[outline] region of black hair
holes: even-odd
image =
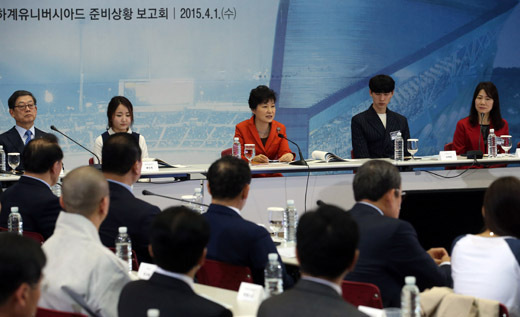
[[[44,173],[50,170],[55,163],[62,160],[64,156],[62,150],[59,146],[57,136],[48,133],[41,137],[42,138],[33,139],[25,146],[22,154],[23,164],[26,171],[34,173]]]
[[[129,99],[123,96],[114,96],[110,101],[107,108],[107,112],[108,126],[109,128],[113,126],[113,124],[112,119],[117,109],[120,104],[126,107],[127,108],[131,118],[131,124],[133,124],[134,120],[133,110],[133,106]]]
[[[389,93],[394,91],[395,87],[395,81],[390,76],[382,74],[372,77],[369,81],[369,89],[374,93]]]
[[[19,97],[24,96],[31,96],[33,100],[35,107],[37,103],[36,99],[31,92],[24,90],[17,90],[9,97],[8,101],[8,105],[9,109],[14,109],[14,108],[16,105],[16,101]]]
[[[231,199],[235,198],[239,195],[246,185],[250,183],[251,179],[251,172],[248,163],[242,160],[232,156],[224,156],[211,165],[208,171],[207,178],[212,197],[219,199]]]
[[[276,102],[276,94],[273,90],[268,87],[264,85],[261,85],[251,90],[248,102],[249,106],[251,110],[255,110],[259,104],[267,103],[267,102],[271,101]]]
[[[385,195],[390,189],[400,189],[401,185],[401,179],[400,174],[397,168],[388,162],[381,160],[372,160],[363,164],[356,172],[353,182],[354,197],[357,202],[363,199],[368,199],[372,201],[377,201]]]
[[[520,239],[520,180],[515,177],[510,176],[499,178],[492,183],[486,191],[484,197],[484,220],[487,228],[496,234],[502,236],[513,236]]]
[[[129,171],[136,162],[141,160],[142,151],[134,136],[128,133],[123,132],[121,133],[116,133],[109,136],[103,145],[102,152],[102,171],[116,174],[117,175],[124,175]]]
[[[472,104],[470,110],[469,119],[469,123],[473,126],[479,125],[479,116],[475,106],[475,101],[480,91],[484,90],[487,96],[493,100],[493,105],[489,115],[490,121],[495,129],[498,130],[502,128],[505,124],[502,118],[500,108],[500,104],[498,91],[495,85],[491,82],[480,82],[476,87],[473,95]]]

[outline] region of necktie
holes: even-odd
[[[31,139],[32,133],[30,130],[27,130],[25,133],[26,138],[25,143],[25,145],[27,145]]]

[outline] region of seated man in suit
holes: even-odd
[[[225,308],[196,294],[193,289],[193,280],[197,271],[204,263],[206,252],[206,246],[209,240],[210,232],[208,223],[202,216],[183,206],[167,208],[153,220],[151,228],[150,243],[150,252],[158,266],[149,280],[134,281],[125,286],[119,299],[118,310],[119,316],[145,316],[148,309],[153,308],[159,309],[161,316],[232,316],[231,312]]]
[[[356,203],[350,211],[352,216],[358,224],[360,232],[360,241],[359,245],[360,255],[354,271],[345,276],[347,280],[372,283],[380,288],[384,307],[399,307],[401,290],[406,276],[415,276],[417,285],[421,291],[434,286],[452,286],[451,275],[450,257],[444,248],[435,248],[425,251],[420,244],[417,238],[417,233],[409,223],[398,219],[400,211],[402,190],[400,174],[396,167],[385,161],[377,160],[367,162],[357,170],[353,183],[353,190]]]
[[[54,233],[42,246],[48,260],[48,264],[44,270],[43,286],[42,296],[39,303],[41,307],[70,312],[85,313],[86,309],[81,307],[70,295],[72,293],[82,298],[86,307],[99,316],[117,316],[117,302],[122,289],[130,280],[128,273],[128,267],[111,251],[101,244],[98,233],[99,227],[107,215],[109,207],[109,191],[107,182],[101,172],[89,166],[84,166],[69,172],[63,181],[62,192],[60,203],[65,211],[59,214]]]
[[[62,167],[63,152],[58,144],[57,138],[51,134],[46,134],[44,137],[30,141],[27,146],[23,149],[23,159],[26,170],[24,175],[13,185],[7,189],[1,198],[0,226],[7,227],[8,217],[12,206],[17,206],[22,217],[23,221],[23,229],[27,231],[39,232],[46,239],[51,236],[54,230],[56,220],[61,209],[58,197],[53,194],[51,187],[57,183]]]
[[[203,216],[208,220],[211,230],[210,240],[208,246],[208,258],[240,266],[246,266],[251,269],[253,281],[263,286],[264,282],[264,270],[267,263],[269,253],[278,253],[275,245],[266,229],[242,218],[240,211],[244,206],[248,197],[251,172],[248,164],[244,161],[231,156],[225,156],[213,163],[210,167],[207,174],[208,190],[212,197],[211,205]],[[291,287],[293,283],[292,279],[286,272],[285,267],[282,262],[284,289]]]
[[[337,207],[330,205],[321,205],[316,212],[305,213],[300,219],[297,230],[297,257],[300,264],[301,279],[293,288],[281,294],[270,298],[262,303],[258,312],[258,317],[269,316],[296,316],[300,317],[309,316],[367,316],[360,312],[352,305],[343,300],[341,285],[346,274],[354,268],[359,252],[357,248],[359,237],[358,226],[349,214]]]
[[[14,234],[2,233],[0,239],[0,316],[21,317],[30,317],[35,315],[37,308],[38,299],[40,298],[40,288],[43,268],[46,262],[45,256],[39,244],[34,240]]]
[[[141,149],[133,136],[127,133],[117,133],[110,136],[104,144],[102,150],[102,170],[109,183],[110,195],[110,208],[109,213],[99,230],[102,243],[108,247],[114,247],[119,227],[126,226],[132,242],[132,247],[136,254],[139,262],[152,262],[148,252],[149,236],[149,227],[154,217],[161,212],[159,208],[135,197],[131,187],[140,177],[142,164],[141,159]]]
[[[0,135],[0,145],[2,145],[6,154],[14,152],[21,154],[21,162],[17,169],[18,170],[23,170],[24,168],[22,153],[25,145],[32,139],[42,137],[46,133],[34,127],[34,123],[37,113],[36,99],[31,92],[23,90],[18,90],[13,93],[8,100],[9,113],[15,120],[16,124],[14,127]],[[8,170],[10,170],[10,166],[6,166]]]
[[[410,138],[410,134],[407,119],[401,115],[388,109],[388,105],[392,98],[394,92],[395,84],[394,80],[388,75],[377,75],[370,79],[369,84],[369,92],[373,102],[369,109],[354,116],[351,121],[351,129],[353,156],[355,158],[394,158],[394,144],[392,135],[400,130],[404,143],[405,156],[409,154],[406,150],[406,140]]]

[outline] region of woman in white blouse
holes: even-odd
[[[131,127],[134,121],[133,110],[132,104],[125,96],[114,96],[108,104],[107,112],[108,124],[108,130],[96,138],[93,152],[102,160],[102,149],[104,141],[111,135],[115,133],[124,132],[131,134],[134,136],[140,147],[142,152],[142,158],[148,158],[148,154],[146,142],[144,137],[138,133],[132,131]],[[97,158],[93,159],[97,162]]]

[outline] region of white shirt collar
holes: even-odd
[[[306,280],[307,280],[321,284],[326,285],[332,288],[341,296],[342,296],[342,290],[340,286],[330,281],[320,278],[310,276],[304,275],[306,276],[302,276],[301,279]]]
[[[23,142],[25,143],[25,134],[27,130],[27,129],[21,127],[17,125],[15,125],[15,128],[19,134]],[[35,134],[35,129],[34,124],[29,130],[31,131],[34,140]]]
[[[187,284],[192,288],[192,291],[194,288],[194,284],[193,279],[189,276],[185,274],[177,273],[165,270],[157,266],[154,273],[162,274],[163,275],[178,279],[185,282]]]
[[[367,202],[359,201],[361,202],[357,202],[357,203],[366,205],[371,207],[375,209],[383,216],[384,216],[384,214],[381,209],[374,205]]]
[[[241,213],[239,209],[235,207],[231,206],[226,206],[226,207],[231,209],[235,211],[237,214],[241,216]]]
[[[109,128],[108,131],[109,135],[115,134],[116,132],[111,128]],[[132,134],[132,129],[129,127],[127,131],[127,133]]]
[[[133,189],[132,186],[130,186],[124,183],[110,179],[107,179],[107,181],[120,185],[128,190],[131,194],[135,196],[133,193]]]

